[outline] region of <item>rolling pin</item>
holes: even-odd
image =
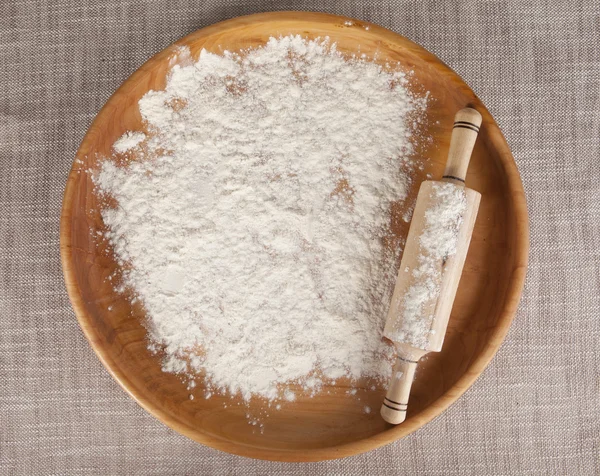
[[[418,362],[426,353],[441,351],[449,318],[468,249],[480,202],[481,194],[464,186],[469,162],[482,120],[481,114],[471,108],[465,108],[456,113],[445,170],[441,181],[424,181],[420,187],[383,335],[394,343],[397,351],[397,360],[392,371],[392,378],[381,409],[382,418],[390,424],[398,424],[405,421],[410,391]]]

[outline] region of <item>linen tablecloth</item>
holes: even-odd
[[[156,0],[0,0],[0,474],[82,474],[347,475],[503,475],[526,474],[579,475],[600,474],[600,6],[597,1],[380,1]],[[165,427],[132,401],[102,366],[80,331],[65,291],[59,259],[59,214],[65,181],[76,149],[95,115],[116,88],[147,59],[182,36],[210,24],[230,17],[270,10],[316,10],[346,15],[380,24],[418,42],[456,70],[483,100],[505,133],[522,174],[530,212],[531,258],[524,296],[513,326],[495,359],[471,389],[441,416],[404,440],[367,454],[331,462],[300,464],[263,462],[229,455],[198,444]]]

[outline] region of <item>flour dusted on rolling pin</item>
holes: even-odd
[[[129,289],[146,310],[152,349],[164,355],[163,370],[190,376],[202,375],[206,399],[216,392],[240,395],[247,401],[256,396],[272,401],[293,401],[297,396],[286,386],[293,384],[310,394],[318,391],[324,383],[343,378],[354,380],[364,377],[382,381],[389,377],[391,348],[380,339],[386,312],[397,274],[399,249],[391,228],[391,209],[406,198],[413,135],[426,101],[409,93],[407,77],[397,67],[386,69],[363,58],[346,59],[326,40],[307,41],[299,37],[272,39],[262,48],[218,55],[202,51],[197,61],[173,66],[164,91],[150,91],[138,103],[147,127],[146,135],[128,134],[115,143],[116,158],[104,160],[95,180],[101,192],[115,199],[118,206],[105,208],[101,214],[108,229],[106,235],[124,269],[119,290]]]
[[[436,204],[425,212],[424,226],[418,240],[421,253],[414,269],[405,269],[400,271],[412,274],[413,282],[408,288],[399,307],[399,313],[392,324],[387,326],[385,336],[395,342],[402,342],[424,350],[428,344],[434,317],[435,304],[439,296],[444,269],[439,265],[456,253],[458,236],[467,204],[464,188],[450,183],[436,182],[432,184],[430,202]]]

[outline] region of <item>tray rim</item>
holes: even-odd
[[[515,220],[514,224],[516,237],[514,266],[508,282],[504,307],[501,312],[497,324],[486,345],[455,384],[436,400],[418,414],[402,424],[365,439],[332,447],[306,450],[277,450],[241,444],[206,434],[173,418],[160,407],[153,405],[140,390],[131,385],[127,376],[114,361],[109,351],[100,344],[101,338],[90,321],[84,301],[79,291],[71,256],[71,205],[75,191],[75,179],[78,173],[75,162],[70,170],[65,189],[60,220],[60,256],[67,292],[77,319],[90,345],[104,366],[118,383],[138,404],[164,424],[187,437],[207,446],[236,455],[266,460],[288,462],[311,462],[342,458],[366,452],[394,442],[412,433],[441,414],[469,388],[488,365],[504,340],[517,311],[525,281],[529,251],[529,222],[525,194],[516,163],[504,136],[489,111],[458,74],[437,57],[419,45],[399,34],[375,24],[354,18],[326,13],[302,11],[278,11],[252,14],[228,19],[197,30],[183,37],[151,57],[120,85],[97,113],[75,155],[75,159],[80,155],[98,121],[115,97],[119,95],[127,84],[135,82],[156,64],[172,54],[175,49],[202,35],[209,35],[248,23],[280,21],[351,22],[363,26],[367,26],[375,33],[396,42],[400,41],[408,45],[435,66],[456,79],[473,94],[476,100],[475,106],[481,113],[491,140],[497,148],[507,179],[507,188],[511,194]]]

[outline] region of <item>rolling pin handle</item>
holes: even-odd
[[[482,121],[482,117],[480,113],[472,108],[465,108],[458,111],[455,117],[446,166],[442,180],[457,183],[464,183],[471,155]]]
[[[392,378],[385,398],[380,411],[382,417],[387,422],[395,425],[403,422],[406,417],[409,396],[411,388],[418,362],[415,360],[411,360],[400,357],[399,356],[392,372]]]

